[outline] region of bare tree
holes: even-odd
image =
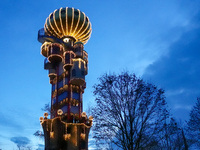
[[[38,130],[33,134],[33,135],[37,137],[45,138],[44,137],[44,133],[42,131]]]
[[[195,105],[192,109],[190,113],[190,118],[188,122],[187,121],[188,131],[188,135],[190,139],[190,142],[194,145],[198,147],[200,147],[200,96],[199,98],[198,96],[197,101]]]
[[[92,114],[94,117],[94,125],[93,127],[94,137],[99,145],[104,144],[104,145],[111,142],[119,148],[126,150],[150,149],[150,147],[156,147],[159,140],[157,134],[159,134],[164,128],[165,121],[168,117],[168,113],[164,94],[164,90],[158,89],[155,85],[148,83],[144,82],[143,80],[136,77],[135,74],[130,74],[127,72],[123,72],[119,75],[111,74],[105,74],[99,78],[99,83],[94,85],[94,93],[96,104],[92,110]]]
[[[51,107],[49,103],[45,104],[44,108],[41,108],[41,110],[49,113],[50,115],[51,113]]]
[[[49,103],[47,103],[47,105],[46,103],[42,109],[41,107],[41,110],[49,113],[50,115],[51,113],[51,108]],[[42,131],[38,130],[33,134],[33,135],[40,138],[44,139],[44,133]]]
[[[182,121],[177,122],[174,118],[170,118],[170,119],[169,123],[166,123],[164,127],[164,130],[157,136],[160,136],[160,140],[159,145],[160,145],[160,149],[167,150],[188,150],[188,148],[187,141],[185,136],[184,125]]]

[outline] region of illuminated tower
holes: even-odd
[[[40,119],[43,128],[45,139],[45,150],[88,150],[88,136],[89,132],[92,122],[93,117],[91,116],[88,118],[85,112],[83,112],[83,102],[82,95],[86,87],[85,76],[88,72],[88,55],[86,51],[84,51],[84,44],[86,44],[90,37],[92,31],[91,24],[88,17],[84,13],[79,10],[74,8],[67,8],[61,8],[56,10],[50,14],[46,21],[43,29],[39,30],[38,35],[38,41],[42,43],[41,50],[41,54],[46,57],[44,63],[44,69],[48,70],[49,74],[50,84],[52,85],[51,100],[51,110],[50,119],[47,118],[48,114],[46,113]]]

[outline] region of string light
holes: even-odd
[[[74,8],[72,8],[72,19],[71,26],[69,32],[70,34],[73,27],[74,17]]]
[[[68,11],[68,7],[66,7],[66,12],[65,10],[66,16],[65,14],[66,20],[65,18],[66,22],[66,28],[65,30],[66,32],[65,31],[66,35],[69,35],[68,30],[68,20],[67,15],[68,17],[67,13]]]
[[[67,123],[61,120],[62,123],[66,125],[70,125],[83,126],[89,129],[90,128],[92,127],[88,125],[87,125],[84,123]],[[53,121],[52,122],[56,119],[60,117],[56,117],[52,119],[47,119],[49,120]],[[43,124],[45,122],[49,122],[45,120],[43,120],[45,121],[40,124]],[[48,131],[48,130],[47,129],[47,131]]]
[[[61,12],[63,8],[61,7],[59,10],[59,18],[62,31],[62,33],[66,34],[65,33],[64,28],[63,29],[62,19]]]
[[[54,138],[54,133],[52,128],[53,122],[53,120],[51,120],[51,127],[50,134],[50,138]]]
[[[77,126],[75,126],[75,137],[76,141],[75,139],[76,143],[75,141],[75,146],[77,146]]]
[[[54,23],[59,33],[62,35],[60,30],[57,24],[55,12],[56,14],[57,10],[55,10],[54,13],[53,17],[54,21]],[[59,15],[59,12],[58,13]]]
[[[85,23],[85,17],[86,19],[85,14],[86,13],[83,13],[84,17],[84,21],[83,22],[81,28],[78,28],[80,29],[76,32],[75,36],[77,36],[78,33],[79,35],[79,33],[82,29]]]
[[[88,34],[86,33],[85,35],[84,33],[87,29],[90,24],[88,21],[86,28],[85,26],[85,29],[76,37],[80,39],[81,36],[82,38],[82,34],[84,36]],[[84,23],[85,25],[85,22]]]
[[[80,12],[80,11],[81,10],[77,9],[79,13],[78,20],[74,31],[72,34],[74,35],[76,33],[74,33],[76,31],[80,21],[80,15],[81,17]]]

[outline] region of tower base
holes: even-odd
[[[45,150],[88,150],[88,139],[89,133],[92,123],[88,121],[86,121],[83,123],[81,123],[81,121],[78,123],[67,123],[63,121],[62,121],[61,117],[55,117],[57,118],[49,119],[44,119],[41,123],[43,128],[45,140]]]

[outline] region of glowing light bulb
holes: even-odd
[[[40,122],[43,122],[45,120],[43,119],[45,118],[41,117],[39,118]]]
[[[58,115],[62,115],[63,113],[63,112],[60,108],[57,112]]]
[[[82,112],[81,116],[84,117],[86,117],[86,112]]]
[[[89,116],[89,120],[92,121],[93,120],[93,116]]]
[[[70,42],[69,41],[69,38],[65,38],[62,40],[66,43]]]
[[[48,117],[48,113],[46,111],[44,114],[45,119],[46,118]]]

